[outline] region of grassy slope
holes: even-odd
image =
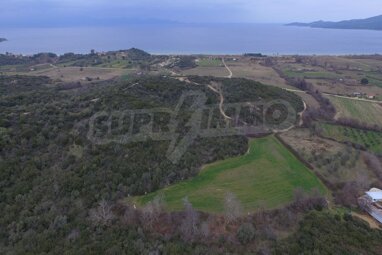
[[[364,122],[370,124],[375,124],[382,125],[382,115],[381,113],[382,107],[375,103],[354,100],[342,98],[330,97],[329,98],[336,108],[337,112],[339,112],[338,117],[345,117],[360,120],[358,121]]]
[[[137,198],[138,203],[143,204],[151,200],[159,193],[163,193],[169,210],[177,210],[182,208],[182,198],[187,196],[194,207],[200,210],[212,212],[221,212],[223,209],[223,200],[226,192],[232,192],[236,195],[243,205],[246,211],[252,211],[261,206],[265,206],[268,208],[275,208],[291,201],[294,189],[298,187],[308,190],[317,187],[323,192],[325,189],[317,178],[274,137],[270,136],[265,138],[250,140],[250,152],[243,156],[233,158],[207,165],[197,177],[171,186],[167,188],[151,194]]]

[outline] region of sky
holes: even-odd
[[[92,25],[113,25],[137,22],[148,22],[157,23],[161,21],[193,23],[284,23],[298,21],[304,22],[320,20],[327,20],[334,21],[357,18],[365,18],[382,14],[382,0],[364,0],[360,1],[346,0],[0,0],[0,27],[22,26],[26,27],[41,26],[69,26]]]

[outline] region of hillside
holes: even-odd
[[[205,85],[197,86],[171,78],[157,77],[144,77],[128,82],[119,80],[95,83],[90,86],[80,85],[72,89],[63,90],[61,86],[54,86],[54,81],[46,77],[12,76],[0,76],[0,184],[0,210],[2,214],[0,221],[0,250],[6,253],[24,254],[28,251],[32,254],[41,254],[45,252],[60,254],[65,250],[70,254],[98,250],[97,254],[110,254],[105,251],[111,246],[106,237],[123,234],[129,247],[133,246],[135,231],[130,228],[120,228],[121,224],[114,219],[106,224],[108,231],[98,232],[93,229],[103,226],[88,218],[101,201],[108,201],[108,205],[131,195],[140,195],[155,191],[168,185],[195,176],[204,164],[244,154],[248,148],[247,138],[243,136],[235,136],[215,138],[198,138],[191,144],[189,149],[175,165],[167,159],[166,152],[170,141],[149,141],[124,144],[113,143],[101,145],[93,144],[87,137],[91,116],[102,111],[111,112],[138,109],[149,109],[161,107],[174,109],[183,92],[196,90],[205,93],[208,104],[218,104],[218,96]],[[266,100],[280,98],[288,101],[296,107],[296,111],[301,111],[302,100],[290,92],[242,79],[216,79],[221,82],[228,102],[253,101],[260,97]],[[176,130],[180,133],[188,132],[188,128],[185,124],[191,113],[186,109],[181,109],[178,118],[179,126]],[[97,128],[96,138],[102,136],[102,119],[94,123]],[[113,135],[118,135],[126,130],[121,126],[113,131]],[[158,128],[162,129],[164,120],[158,117]],[[137,252],[128,254],[145,254],[142,247]],[[210,83],[213,78],[199,79]],[[130,123],[128,119],[123,119],[123,123]],[[70,241],[70,247],[64,248]],[[146,245],[151,241],[145,239]]]
[[[343,29],[352,29],[373,30],[382,30],[382,15],[378,16],[377,16],[365,19],[357,19],[341,21],[337,22],[323,21],[318,21],[310,23],[300,23],[298,22],[287,24],[287,26],[299,26],[317,28],[322,28]]]
[[[253,54],[242,56],[193,55],[189,56],[151,55],[135,48],[128,50],[57,55],[51,52],[26,56],[0,53],[0,212],[0,254],[280,254],[381,254],[378,244],[382,234],[375,222],[360,210],[357,198],[373,187],[382,187],[382,165],[380,161],[382,128],[372,124],[380,119],[379,103],[382,98],[382,56],[302,56],[264,57]],[[288,129],[297,123],[295,114],[278,125],[277,121],[287,109],[273,106],[281,104],[274,99],[286,100],[296,113],[304,110],[302,127]],[[274,124],[281,134],[256,137],[259,133],[275,131]],[[234,78],[225,78],[229,67]],[[360,83],[364,77],[370,81],[368,85]],[[253,134],[252,123],[259,127]]]

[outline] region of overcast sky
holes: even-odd
[[[167,20],[181,22],[216,22],[239,23],[243,22],[260,23],[282,23],[295,21],[338,20],[357,18],[365,18],[382,14],[382,0],[290,0],[0,0],[0,26],[29,26],[52,25],[67,26],[93,24],[114,24],[148,20]]]

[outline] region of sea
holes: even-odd
[[[279,24],[140,24],[109,27],[89,27],[41,28],[0,28],[0,37],[8,38],[8,41],[0,43],[0,53],[8,52],[28,55],[43,52],[52,52],[58,54],[63,54],[68,52],[81,53],[86,53],[93,49],[100,52],[105,51],[128,49],[133,47],[141,49],[153,54],[229,54],[260,53],[268,55],[287,55],[291,54],[310,55],[338,55],[361,54],[382,54],[382,31],[362,30],[344,30],[286,26]]]

